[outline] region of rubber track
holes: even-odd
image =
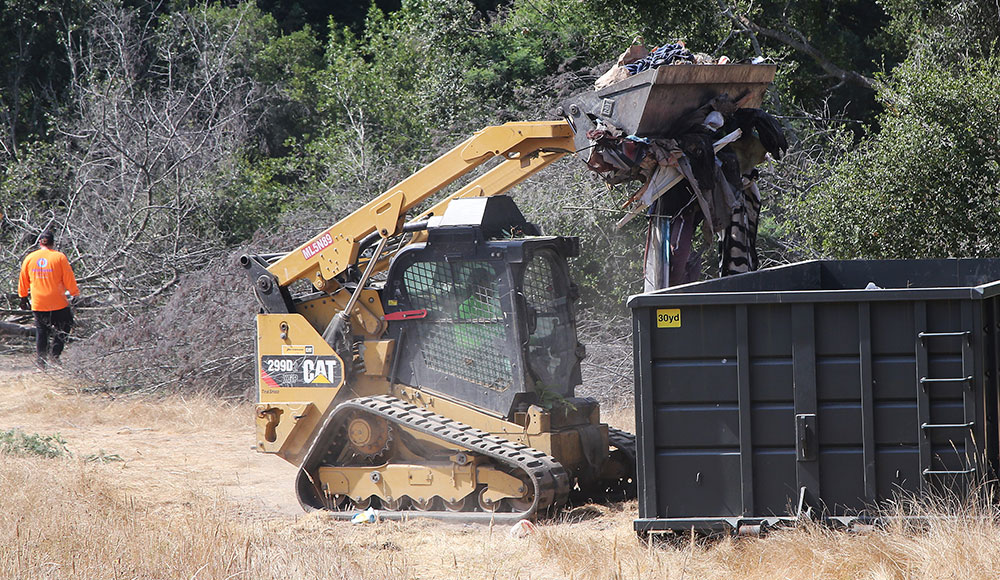
[[[609,444],[614,446],[627,455],[631,459],[634,468],[636,455],[636,436],[626,431],[614,428],[609,426],[608,430],[609,434]]]
[[[351,411],[360,411],[381,417],[392,423],[408,430],[421,432],[473,453],[490,458],[528,476],[534,487],[534,503],[525,512],[460,512],[407,510],[397,511],[379,510],[379,517],[386,519],[400,519],[406,517],[427,517],[451,521],[466,522],[470,521],[503,523],[532,518],[547,510],[558,507],[565,503],[570,492],[570,478],[561,464],[550,456],[536,449],[488,433],[390,396],[355,398],[338,405],[324,424],[324,431],[336,429],[341,418],[346,418]],[[324,507],[301,495],[301,487],[297,486],[300,504],[320,510]],[[334,517],[346,519],[353,516],[353,511],[330,511]],[[331,444],[346,445],[346,437]],[[340,450],[332,449],[334,456]],[[311,462],[307,459],[303,465]]]
[[[627,499],[633,499],[637,497],[636,446],[636,436],[626,431],[614,428],[609,426],[609,444],[615,447],[623,453],[628,459],[631,464],[632,481],[630,483],[622,482],[624,489],[624,494]]]

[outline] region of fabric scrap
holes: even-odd
[[[693,63],[695,59],[692,53],[683,46],[683,44],[678,43],[676,44],[668,44],[654,49],[649,55],[630,64],[624,65],[631,75],[634,75],[649,69],[677,63]]]

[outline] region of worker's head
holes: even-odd
[[[42,246],[49,248],[53,247],[54,243],[54,235],[52,231],[47,230],[39,236],[38,243]]]

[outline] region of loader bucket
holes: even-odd
[[[773,65],[727,64],[723,65],[670,65],[647,70],[604,88],[575,96],[560,105],[561,113],[573,128],[576,150],[585,160],[589,155],[590,142],[586,136],[587,131],[594,128],[599,118],[630,135],[643,137],[672,135],[683,131],[690,114],[715,97],[725,93],[742,107],[760,107],[767,86],[773,81],[777,67]]]

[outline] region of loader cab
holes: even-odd
[[[508,196],[452,201],[445,215],[429,225],[427,243],[411,245],[396,256],[388,272],[383,299],[390,335],[396,342],[393,380],[463,400],[508,418],[532,404],[549,405],[556,400],[572,398],[580,379],[580,360],[584,351],[577,339],[574,305],[576,289],[568,275],[567,258],[577,256],[579,248],[577,237],[537,236],[537,228],[528,223]]]

